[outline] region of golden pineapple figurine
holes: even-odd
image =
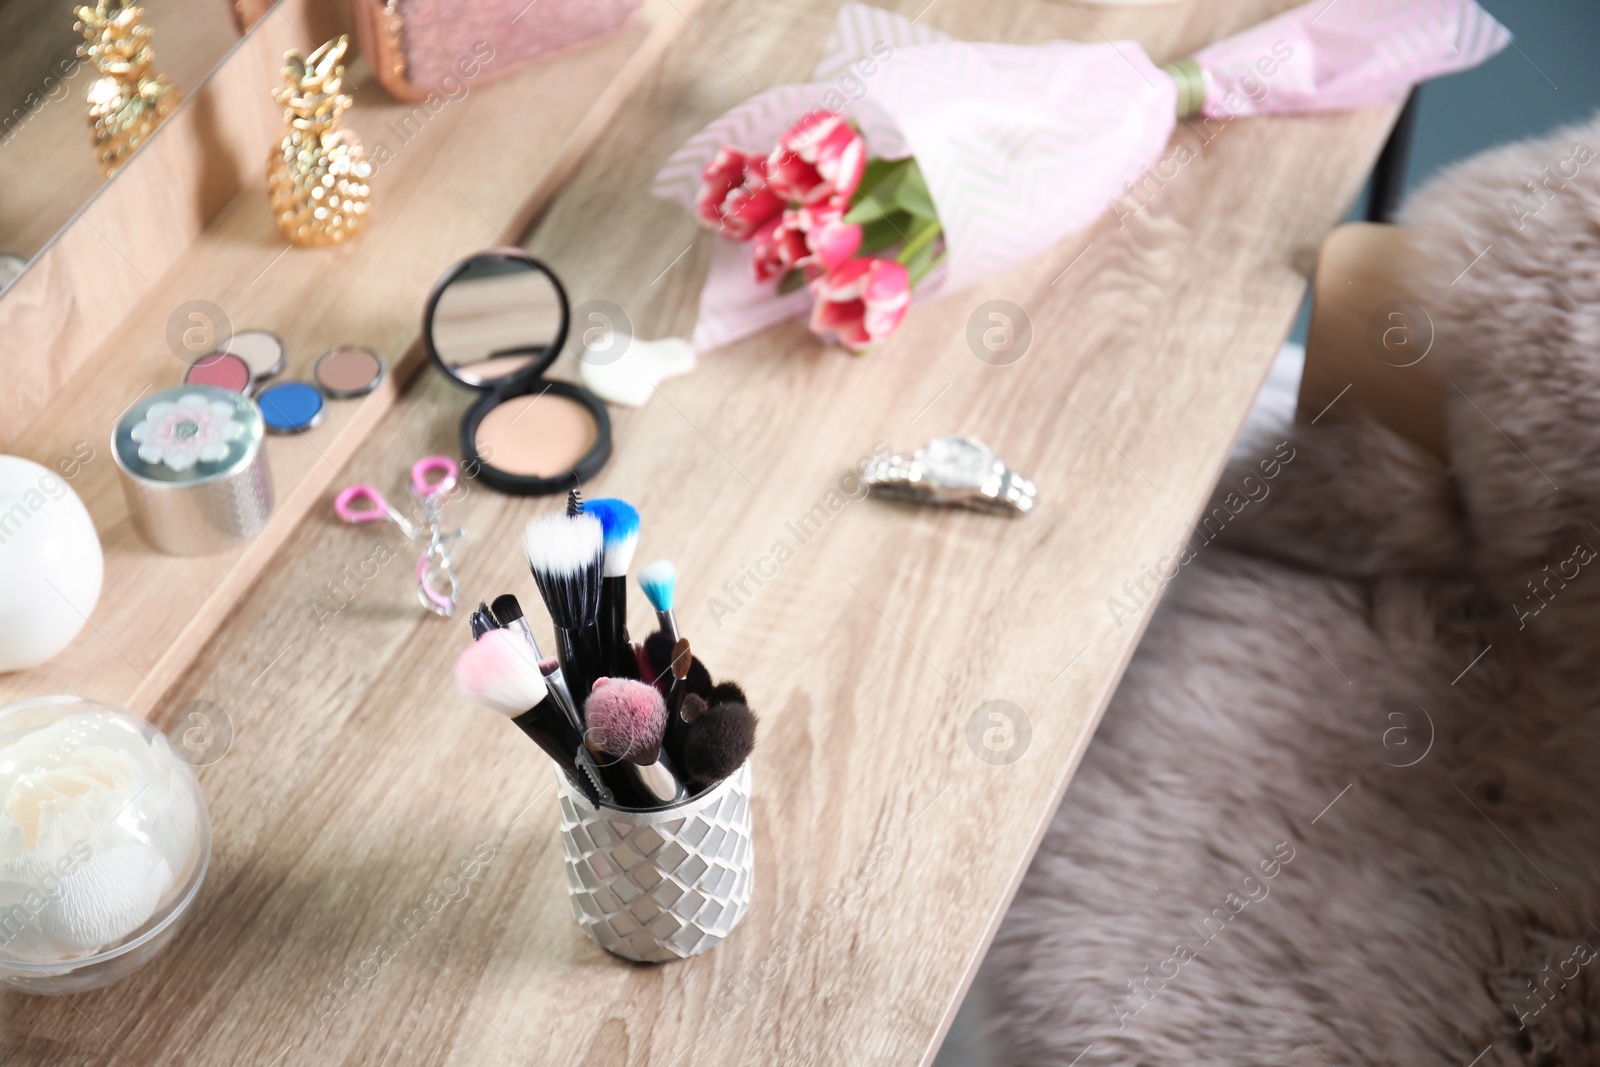
[[[90,84],[87,96],[89,121],[99,165],[106,176],[111,177],[181,101],[181,93],[163,75],[150,72],[155,57],[151,45],[152,31],[142,24],[143,8],[127,5],[125,0],[97,0],[96,7],[75,7],[76,29],[86,38],[77,55],[92,62],[103,74]]]
[[[341,62],[348,48],[347,35],[316,48],[305,60],[293,50],[285,55],[284,88],[274,95],[283,108],[288,131],[268,163],[269,200],[277,225],[292,244],[303,246],[318,246],[341,242],[360,230],[366,220],[372,167],[357,136],[338,125],[343,114],[351,105],[352,97],[342,92],[345,69]]]

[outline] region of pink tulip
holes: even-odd
[[[818,110],[808,114],[787,131],[767,159],[766,175],[774,192],[787,201],[812,204],[837,196],[847,198],[858,188],[866,163],[866,145],[860,134],[838,113]]]
[[[759,229],[782,210],[783,202],[769,187],[766,175],[766,159],[744,153],[725,145],[703,171],[701,187],[696,199],[696,213],[703,223],[736,241],[749,241]]]
[[[843,217],[849,208],[848,196],[836,196],[823,203],[802,208],[799,213],[809,255],[797,265],[814,269],[819,273],[829,271],[841,265],[854,255],[861,243],[863,234],[860,225],[845,222]]]
[[[899,325],[907,312],[910,300],[910,282],[905,267],[896,261],[869,257],[849,260],[811,283],[815,300],[809,328],[817,335],[834,335],[840,344],[858,353],[892,333]]]
[[[835,198],[822,204],[785,210],[780,218],[769,223],[758,232],[754,240],[753,260],[755,279],[763,283],[776,279],[797,267],[813,278],[842,264],[853,255],[862,241],[861,226],[844,222],[843,216],[848,206],[843,198]]]
[[[780,217],[770,221],[755,236],[753,244],[753,263],[755,280],[759,283],[766,283],[780,278],[794,268],[808,253],[805,236],[799,225],[797,212],[787,209]]]

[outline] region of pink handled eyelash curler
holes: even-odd
[[[423,607],[442,617],[452,617],[459,597],[459,582],[454,567],[452,554],[466,529],[444,530],[440,514],[445,498],[459,483],[459,469],[454,461],[445,456],[429,456],[417,461],[411,468],[411,492],[418,502],[419,520],[415,525],[388,503],[373,486],[365,484],[351,485],[337,495],[334,506],[339,517],[348,523],[392,522],[408,540],[427,540],[427,546],[419,558],[416,571],[419,601]],[[440,591],[446,585],[449,593]]]

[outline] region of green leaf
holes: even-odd
[[[895,193],[907,168],[916,165],[913,158],[895,161],[876,159],[868,163],[853,198],[853,205],[844,217],[844,221],[855,224],[864,224],[884,218],[896,208]]]
[[[909,235],[903,248],[896,258],[901,263],[909,268],[919,261],[931,261],[925,250],[930,248],[942,230],[941,225],[936,217],[922,222],[916,230]]]
[[[785,295],[800,290],[805,284],[805,278],[802,270],[796,268],[784,273],[777,286],[777,295]]]
[[[926,256],[920,256],[907,267],[908,281],[912,288],[919,284],[928,273],[934,269],[946,259],[947,251],[941,251],[937,257],[931,259]]]
[[[863,225],[863,238],[856,255],[869,255],[903,241],[906,235],[914,224],[910,216],[902,211],[897,211],[890,215]]]
[[[862,178],[852,198],[852,204],[856,203],[872,190],[891,172],[904,164],[907,160],[890,160],[879,158],[869,160],[864,169]]]
[[[913,157],[905,161],[909,165],[900,173],[893,200],[896,204],[913,215],[925,219],[937,219],[937,212],[919,165]]]

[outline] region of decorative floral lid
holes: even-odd
[[[228,476],[248,464],[260,449],[264,431],[263,417],[253,399],[215,386],[187,385],[162,391],[139,400],[122,415],[113,436],[113,451],[118,465],[132,476],[147,481],[185,485],[200,484]]]

